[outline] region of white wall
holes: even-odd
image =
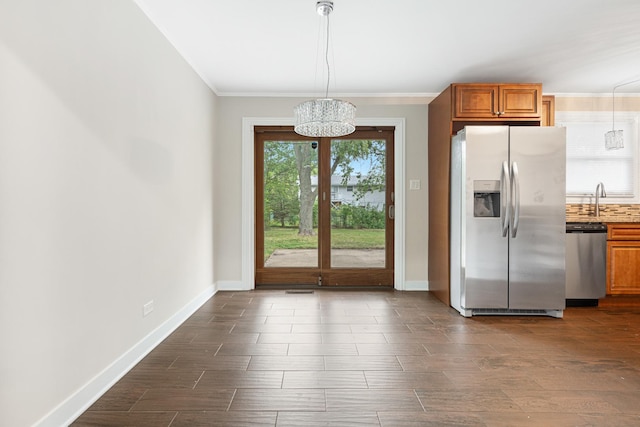
[[[214,125],[217,99],[131,0],[88,1],[84,0],[0,0],[0,403],[1,425],[30,426],[47,415],[192,301],[213,290],[213,191],[212,176]],[[154,299],[155,311],[143,318],[142,305]]]
[[[217,194],[221,195],[216,202],[216,221],[214,225],[215,247],[220,248],[217,253],[214,267],[217,283],[228,283],[232,286],[241,282],[242,276],[241,264],[242,204],[241,196],[242,188],[242,119],[246,117],[257,118],[292,118],[294,106],[304,99],[297,98],[219,97],[219,105],[215,155],[216,159],[214,180]],[[430,99],[417,98],[364,98],[350,99],[357,107],[357,118],[405,118],[406,171],[405,194],[406,206],[405,281],[424,287],[427,282],[427,105]],[[421,179],[422,186],[420,190],[408,190],[410,179]]]

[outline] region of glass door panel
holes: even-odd
[[[374,286],[393,286],[394,274],[393,244],[394,240],[393,209],[393,128],[360,128],[347,137],[311,139],[298,135],[289,127],[262,127],[255,130],[255,243],[255,285]]]
[[[264,268],[310,267],[319,268],[318,211],[317,197],[318,189],[318,162],[317,141],[272,141],[268,140],[264,142],[263,173],[263,216],[264,243],[263,248]]]
[[[331,144],[331,175],[330,179],[331,191],[330,209],[331,221],[330,236],[331,248],[330,259],[332,268],[386,268],[386,213],[386,141],[373,139],[332,139]]]

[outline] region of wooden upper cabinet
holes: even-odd
[[[540,126],[555,126],[555,96],[551,95],[542,95],[542,106],[541,115]]]
[[[466,120],[475,119],[481,120],[496,119],[513,119],[540,120],[542,109],[542,84],[453,84],[454,96],[453,115],[454,119],[462,119]]]

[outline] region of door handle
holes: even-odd
[[[393,220],[395,217],[395,207],[394,205],[390,205],[388,211],[388,213],[389,219]]]
[[[517,163],[515,161],[512,163],[511,174],[512,188],[513,214],[512,218],[511,237],[514,238],[516,237],[519,225],[520,203],[520,196],[519,175]]]
[[[508,163],[505,160],[502,165],[501,177],[500,182],[500,215],[501,223],[502,237],[507,237],[509,228],[509,221],[510,211],[509,207],[510,201],[510,194],[509,192],[510,186]]]

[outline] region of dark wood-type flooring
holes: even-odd
[[[501,316],[464,318],[426,292],[322,290],[310,294],[288,293],[282,289],[218,293],[117,383],[73,424],[84,426],[392,426],[640,426],[640,308],[615,306],[566,309],[564,318]]]

